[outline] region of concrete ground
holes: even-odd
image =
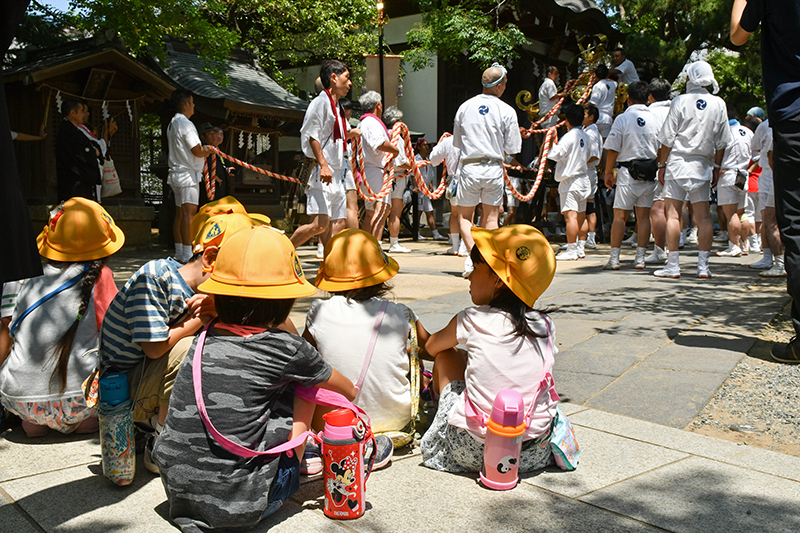
[[[577,471],[566,473],[554,468],[523,478],[519,486],[508,492],[488,491],[476,483],[476,476],[439,473],[422,467],[418,449],[397,451],[391,466],[375,473],[367,484],[367,511],[362,518],[347,522],[327,519],[322,512],[322,485],[319,479],[308,479],[286,505],[255,531],[410,531],[414,530],[477,531],[800,531],[800,458],[737,444],[683,431],[757,339],[756,335],[787,301],[783,280],[765,280],[741,263],[758,260],[711,258],[712,280],[694,278],[695,248],[682,253],[683,277],[678,280],[654,279],[652,269],[632,270],[633,251],[623,251],[622,271],[602,272],[608,249],[589,251],[585,260],[559,264],[554,282],[539,302],[539,307],[553,306],[558,348],[554,374],[563,409],[575,426],[582,453]],[[136,481],[127,489],[114,486],[100,475],[98,438],[59,435],[52,432],[43,439],[27,439],[18,425],[0,433],[0,531],[176,531],[167,519],[168,509],[160,480],[139,465]],[[443,327],[454,314],[470,304],[467,282],[460,277],[464,259],[442,255],[446,244],[404,243],[415,251],[397,257],[402,269],[394,281],[394,297],[414,309],[430,332]],[[122,252],[111,264],[120,283],[139,265],[159,254]],[[312,280],[318,263],[310,246],[301,249],[304,270]],[[311,299],[299,300],[291,317],[300,328]],[[786,407],[796,414],[797,405]]]

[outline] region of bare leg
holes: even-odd
[[[625,227],[630,211],[616,208],[614,210],[614,217],[611,230],[611,248],[621,248],[623,238],[625,231]]]
[[[322,214],[311,215],[311,220],[309,223],[299,227],[292,235],[290,239],[295,248],[299,247],[313,237],[323,233],[329,225],[329,219],[328,215]]]
[[[698,228],[698,247],[700,251],[710,251],[712,246],[713,238],[713,226],[710,214],[710,203],[707,201],[692,204],[693,210],[693,216]]]
[[[475,210],[475,206],[468,207],[464,206],[459,206],[458,210],[459,224],[462,238],[468,251],[471,251],[474,244],[471,233],[472,222]]]
[[[402,199],[393,198],[391,201],[391,208],[388,225],[389,225],[389,233],[391,238],[398,238],[401,224],[400,217],[405,204]]]
[[[677,252],[679,248],[680,235],[682,228],[682,209],[683,201],[665,198],[666,218],[666,244],[671,252]]]
[[[742,235],[742,225],[739,218],[738,212],[738,204],[732,204],[730,205],[725,205],[721,206],[724,213],[728,221],[727,224],[727,229],[729,236],[729,241],[740,247],[744,244],[740,242],[740,238]]]
[[[575,244],[577,240],[579,229],[584,217],[580,217],[578,212],[570,210],[563,213],[566,223],[566,230],[567,242],[570,244]]]
[[[323,242],[327,245],[327,241],[331,237],[346,229],[346,219],[338,219],[332,221],[329,226],[329,235],[328,239]]]
[[[192,235],[190,230],[191,226],[191,221],[196,214],[198,209],[197,204],[183,204],[180,208],[181,217],[180,226],[181,242],[187,246],[191,246],[194,236]]]
[[[482,203],[482,214],[480,223],[480,227],[488,229],[497,229],[499,226],[499,215],[501,206],[493,206]]]
[[[430,211],[425,213],[431,231],[435,231],[437,228],[435,220],[434,211]]]
[[[661,248],[666,249],[666,229],[667,223],[665,211],[665,202],[663,201],[654,201],[650,213],[651,230],[654,238],[655,244]]]
[[[357,193],[354,189],[346,192],[347,215],[346,224],[346,228],[358,228],[358,204]]]
[[[766,240],[775,257],[780,256],[784,254],[784,247],[781,241],[776,216],[776,209],[773,207],[766,207],[763,212],[762,218]]]
[[[637,246],[641,248],[647,248],[649,241],[651,229],[650,214],[650,208],[642,207],[635,207],[638,225],[639,230],[637,234],[638,241]]]

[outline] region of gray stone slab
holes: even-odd
[[[361,518],[345,522],[346,527],[355,532],[405,531],[415,529],[421,524],[429,531],[511,532],[557,531],[653,531],[646,525],[540,489],[524,482],[511,491],[491,491],[480,486],[476,480],[477,474],[459,475],[428,470],[416,459],[396,462],[386,469],[374,473],[367,483],[367,511]],[[315,485],[307,484],[291,499],[307,509],[319,510],[322,505],[323,484],[319,482]]]
[[[325,516],[321,509],[304,508],[302,504],[290,499],[278,511],[261,522],[254,528],[248,531],[252,533],[295,533],[300,532],[305,533],[350,532],[354,531],[349,527],[349,521],[341,521],[333,520]]]
[[[602,331],[613,324],[613,322],[600,320],[587,320],[567,318],[558,313],[554,313],[550,316],[554,321],[556,326],[555,339],[557,348],[560,350],[568,348],[586,340]]]
[[[0,482],[21,477],[52,471],[66,467],[100,462],[100,446],[98,437],[86,435],[64,435],[54,431],[50,431],[45,438],[30,438],[26,437],[20,425],[13,428],[5,431],[0,435]]]
[[[757,471],[790,479],[800,482],[800,457],[791,456],[772,451],[714,438],[699,434],[611,413],[589,409],[569,415],[570,421],[575,425],[599,430],[628,438],[647,442],[672,449]]]
[[[651,311],[636,312],[607,328],[606,334],[623,334],[633,336],[645,336],[665,339],[674,337],[697,321],[698,319],[679,313]]]
[[[585,403],[590,407],[683,429],[706,404],[727,377],[727,373],[686,372],[653,368],[636,367],[618,378],[601,392]]]
[[[614,378],[611,376],[607,376],[582,372],[558,371],[554,376],[557,391],[562,400],[573,403],[581,404],[602,390],[612,382]]]
[[[23,515],[0,493],[0,528],[2,531],[18,533],[37,533],[37,531]]]
[[[663,339],[641,336],[624,335],[619,333],[612,335],[601,332],[601,333],[588,339],[581,343],[574,346],[572,350],[579,350],[583,353],[591,353],[600,355],[604,354],[623,353],[631,354],[641,359],[654,352],[659,348],[665,345],[667,341]]]
[[[559,402],[559,406],[562,412],[566,415],[570,416],[574,414],[578,413],[587,409],[587,408],[578,404],[572,403],[564,401]]]
[[[578,468],[572,472],[565,472],[556,467],[552,467],[534,476],[522,476],[526,482],[568,497],[575,498],[686,457],[687,454],[655,445],[621,437],[583,427],[575,427],[575,435],[581,449]]]
[[[117,487],[103,477],[99,465],[79,466],[5,482],[0,485],[45,531],[78,531],[82,532],[139,531],[174,533],[175,529],[166,519],[163,503],[166,498],[160,478],[146,471],[143,467],[140,455],[135,482],[127,487]]]
[[[581,500],[671,531],[728,533],[760,531],[800,531],[800,483],[746,470],[699,457],[690,457],[583,497]]]
[[[676,343],[671,343],[661,348],[641,362],[641,367],[645,367],[700,372],[712,372],[729,374],[746,353],[708,347],[695,347],[680,345]]]
[[[600,354],[582,351],[580,347],[583,342],[558,354],[554,366],[557,376],[562,371],[584,372],[615,377],[619,376],[640,360],[636,355],[616,352]]]

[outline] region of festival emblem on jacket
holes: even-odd
[[[707,103],[705,100],[701,99],[700,99],[696,101],[696,106],[698,110],[703,110],[707,107]]]
[[[358,511],[359,502],[358,499],[358,488],[356,484],[356,476],[355,472],[359,465],[358,459],[353,453],[338,462],[330,462],[330,472],[332,476],[327,478],[326,485],[326,490],[330,496],[330,500],[336,508],[345,506],[354,512]]]
[[[489,112],[489,107],[485,105],[481,105],[478,110],[479,114],[484,115],[488,114]]]
[[[646,122],[644,118],[640,117],[637,118],[637,123],[639,127],[644,127],[646,124]]]

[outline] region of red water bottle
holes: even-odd
[[[325,495],[324,512],[327,517],[338,519],[354,519],[363,515],[365,507],[365,482],[368,477],[364,462],[364,446],[366,441],[371,439],[375,451],[375,441],[370,430],[363,420],[349,409],[340,408],[323,415],[324,424],[322,448],[325,486]],[[373,460],[375,455],[373,450]]]

